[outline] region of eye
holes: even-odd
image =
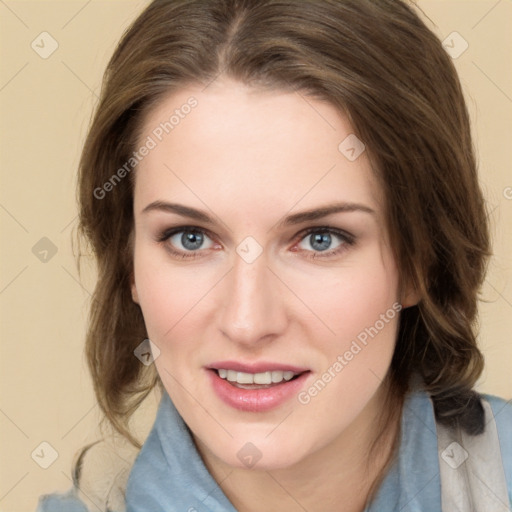
[[[337,255],[339,254],[355,243],[355,237],[343,231],[329,227],[316,227],[307,229],[305,235],[303,231],[300,245],[301,249],[313,253],[307,256],[309,258],[324,258]],[[339,239],[339,243],[332,249],[333,239]],[[312,251],[306,247],[308,245],[312,247]]]
[[[158,238],[158,242],[167,242],[166,246],[172,255],[185,259],[186,258],[194,258],[199,256],[199,249],[212,249],[213,242],[204,230],[198,228],[184,226],[164,231]],[[210,240],[211,244],[204,247],[205,239]]]
[[[294,246],[299,245],[300,249],[291,248],[292,252],[302,252],[307,253],[306,258],[314,259],[326,258],[340,254],[351,246],[355,244],[355,236],[338,229],[325,226],[326,227],[314,227],[300,233],[299,243]],[[157,238],[158,242],[165,243],[167,249],[173,256],[181,259],[194,258],[199,257],[204,250],[221,246],[215,243],[205,230],[191,226],[182,226],[163,231]],[[333,239],[338,239],[338,243],[333,250]],[[312,250],[304,246],[309,244]],[[209,239],[210,243],[205,244]]]

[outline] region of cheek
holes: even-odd
[[[322,329],[325,334],[320,337],[329,341],[354,339],[367,328],[373,326],[397,301],[397,272],[390,257],[383,258],[381,251],[374,248],[358,255],[357,261],[350,261],[341,268],[316,270],[312,275],[292,267],[279,269],[284,281],[292,283],[294,293],[304,304],[297,310],[293,309],[306,331]],[[222,275],[211,267],[198,264],[180,267],[168,261],[165,251],[142,245],[136,247],[134,269],[138,295],[149,335],[153,337],[155,342],[173,337],[187,325],[193,316],[195,326],[201,323],[201,310],[207,315],[205,308],[215,309],[214,299],[220,304],[224,302],[212,288]],[[289,301],[284,300],[282,306],[290,306]],[[336,349],[341,348],[338,343],[333,345]]]
[[[341,267],[330,272],[318,273],[315,279],[310,276],[289,275],[288,279],[294,279],[297,284],[294,289],[299,297],[304,297],[311,313],[304,316],[303,326],[310,329],[313,325],[321,335],[316,338],[326,340],[326,351],[330,353],[337,351],[361,334],[360,338],[364,338],[366,330],[377,324],[378,331],[382,331],[382,338],[393,335],[393,320],[397,315],[398,301],[398,274],[393,261],[387,254],[383,254],[374,246],[366,251],[359,253],[357,258],[350,259]]]
[[[183,396],[183,391],[180,383],[187,382],[187,369],[197,366],[195,358],[198,352],[193,340],[198,338],[196,330],[199,326],[198,320],[199,302],[204,293],[196,287],[192,286],[182,273],[176,269],[166,270],[165,265],[156,265],[149,262],[143,267],[141,258],[141,264],[136,275],[137,288],[139,296],[139,303],[141,307],[149,339],[157,346],[160,352],[154,362],[156,369],[162,380],[169,394],[177,405],[186,404],[187,395]],[[187,389],[193,389],[190,385],[186,383]]]
[[[398,301],[398,275],[396,267],[390,256],[373,247],[367,252],[359,254],[358,260],[340,270],[336,280],[325,279],[323,283],[324,294],[313,293],[309,283],[310,295],[316,298],[312,307],[331,332],[322,327],[326,335],[320,336],[311,334],[310,339],[315,340],[316,348],[322,355],[322,366],[316,378],[300,397],[311,417],[322,417],[327,414],[336,426],[356,416],[379,386],[387,373],[394,350],[401,307]],[[337,403],[336,412],[325,406],[330,403]],[[308,329],[306,320],[304,327]]]
[[[137,292],[149,337],[160,347],[163,334],[173,327],[177,316],[182,309],[186,300],[187,290],[183,288],[177,280],[180,274],[167,271],[165,263],[155,250],[142,245],[135,247],[134,273]],[[177,294],[175,290],[180,290]]]
[[[392,276],[381,267],[376,266],[372,268],[367,268],[363,271],[354,274],[352,279],[340,292],[340,296],[337,303],[338,313],[335,325],[335,330],[344,339],[364,338],[364,333],[376,325],[377,329],[382,332],[383,336],[387,335],[388,327],[394,317],[397,298],[396,281]]]
[[[149,338],[159,347],[163,355],[179,352],[183,355],[187,351],[191,352],[195,348],[193,340],[198,339],[196,330],[205,327],[207,314],[205,308],[210,307],[212,287],[219,278],[212,270],[205,267],[199,269],[196,265],[184,266],[179,266],[169,261],[165,251],[146,246],[136,248],[134,270],[138,296]],[[176,358],[167,360],[176,362]]]
[[[325,337],[316,337],[317,349],[323,354],[322,367],[299,396],[300,410],[305,425],[313,432],[321,426],[324,438],[333,437],[359,415],[382,383],[388,371],[394,351],[401,307],[397,300],[397,275],[393,266],[387,267],[376,261],[360,270],[352,267],[343,280],[330,287],[323,300],[323,312],[335,334]]]

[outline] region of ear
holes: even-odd
[[[414,286],[410,284],[407,284],[402,291],[400,299],[400,303],[403,309],[413,306],[417,305],[420,300],[420,295]]]
[[[132,300],[137,304],[139,304],[139,300],[137,290],[133,273],[132,273],[130,278],[131,288]]]

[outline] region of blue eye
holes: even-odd
[[[189,251],[193,251],[200,248],[203,243],[205,238],[205,234],[201,232],[195,231],[183,231],[179,232],[171,237],[171,241],[175,236],[185,249]],[[181,232],[181,236],[177,237],[179,236]]]
[[[298,252],[311,253],[306,255],[306,257],[312,259],[326,258],[337,255],[355,243],[355,237],[343,231],[334,228],[321,226],[310,228],[305,232],[301,232],[296,238],[300,243],[306,242],[311,246],[313,250],[301,247],[299,251],[292,249],[292,252]],[[168,242],[166,246],[167,250],[174,256],[181,259],[194,258],[201,256],[202,250],[211,249],[214,244],[207,232],[200,228],[189,226],[183,226],[166,230],[156,239],[160,242]],[[339,240],[338,245],[332,250],[333,237]],[[205,247],[204,244],[205,240],[210,240],[209,246]]]
[[[307,249],[303,249],[307,252],[312,253],[306,257],[311,258],[325,258],[339,254],[349,246],[354,245],[355,239],[352,235],[336,229],[328,227],[316,227],[314,228],[309,228],[301,240],[301,242],[305,241],[313,248],[313,252]],[[340,243],[333,249],[330,249],[333,241],[333,236],[339,239]]]
[[[199,255],[198,250],[205,247],[201,247],[205,239],[208,238],[205,231],[198,228],[190,227],[180,227],[174,229],[165,231],[158,239],[161,242],[169,241],[170,251],[174,256],[178,256],[182,258],[193,258]],[[178,250],[172,249],[180,243],[184,250],[178,248]]]

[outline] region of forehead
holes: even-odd
[[[137,167],[135,202],[163,199],[175,199],[186,194],[197,204],[197,199],[201,197],[226,204],[245,195],[247,206],[253,201],[261,206],[275,207],[279,205],[289,211],[298,201],[303,209],[321,202],[342,200],[364,202],[376,210],[383,202],[365,150],[354,160],[363,147],[362,142],[357,139],[347,118],[330,103],[309,97],[299,92],[262,91],[228,80],[218,80],[207,86],[188,86],[166,96],[145,116],[137,147],[150,140],[152,148]]]

